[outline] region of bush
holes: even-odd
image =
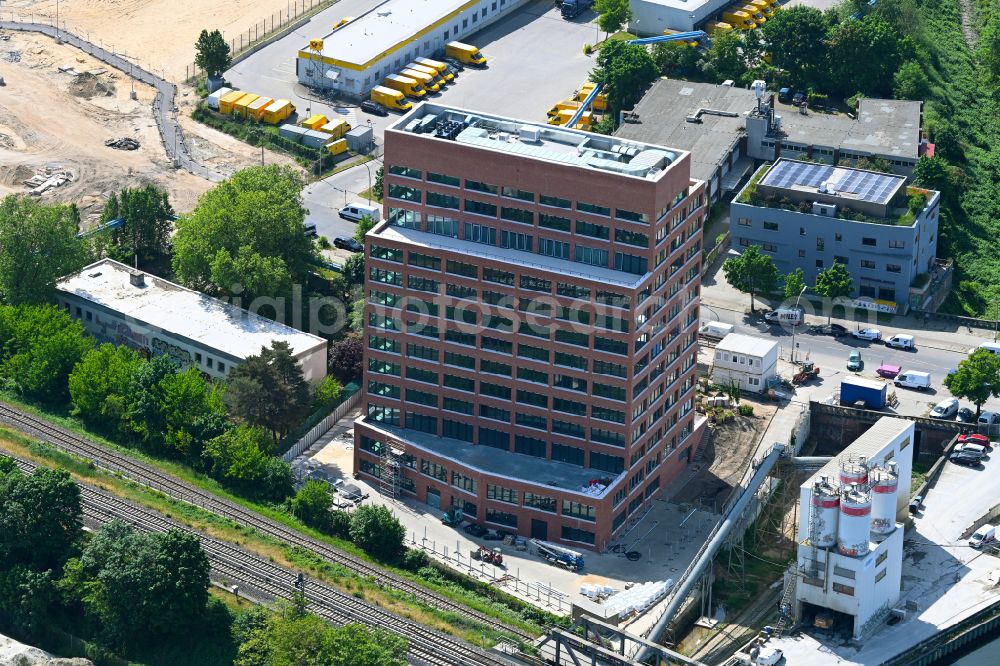
[[[588,43],[585,43],[583,47],[583,53],[588,56],[592,54],[593,52],[593,46]]]
[[[392,562],[402,553],[405,536],[405,529],[396,517],[384,506],[365,505],[356,509],[351,516],[350,525],[350,539],[373,557],[382,561]]]
[[[748,404],[741,404],[738,408],[738,413],[742,416],[750,417],[754,416],[754,410],[752,406]]]
[[[428,556],[423,550],[417,549],[407,549],[403,556],[401,565],[404,569],[415,572],[419,572],[422,568],[427,567],[429,560]]]
[[[320,236],[317,242],[320,248],[325,249],[330,249],[332,246],[330,241],[324,236]]]
[[[330,512],[329,525],[329,530],[332,535],[346,539],[350,539],[350,532],[351,514],[345,511],[337,509]]]

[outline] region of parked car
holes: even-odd
[[[356,253],[364,251],[364,246],[353,238],[343,237],[336,237],[333,243],[336,248],[349,250]]]
[[[307,238],[314,238],[318,236],[318,233],[316,225],[312,223],[308,223],[304,225],[304,233]]]
[[[458,72],[464,71],[465,67],[463,63],[456,59],[451,57],[447,57],[443,59],[451,68]]]
[[[957,414],[959,407],[959,401],[955,398],[948,398],[941,401],[930,411],[930,418],[939,419],[949,419],[953,417]]]
[[[864,366],[864,362],[859,351],[855,350],[850,353],[847,363],[847,369],[853,372],[857,372],[862,370]]]
[[[979,418],[977,420],[978,425],[983,426],[992,426],[1000,423],[1000,414],[988,411],[980,412]]]
[[[476,537],[481,537],[486,534],[487,534],[488,530],[484,527],[476,523],[470,523],[463,528],[465,532],[471,536]]]
[[[986,457],[988,453],[986,447],[975,443],[964,443],[956,446],[954,453],[960,453],[964,454],[975,455],[982,459]]]
[[[949,460],[953,463],[965,466],[974,467],[978,467],[981,463],[982,457],[973,452],[958,451],[950,455]]]
[[[958,437],[957,440],[958,445],[975,444],[983,447],[986,451],[991,452],[992,450],[992,445],[990,440],[987,436],[979,434],[963,434]]]
[[[857,339],[869,341],[879,341],[882,337],[881,331],[874,328],[864,328],[852,332],[851,335]]]
[[[366,113],[379,116],[387,116],[388,112],[387,109],[377,102],[370,100],[363,100],[360,105],[361,110]]]
[[[957,421],[965,423],[971,423],[975,421],[975,412],[971,409],[967,407],[962,407],[964,408],[960,408],[957,414]]]
[[[370,495],[364,493],[361,489],[354,485],[349,483],[345,483],[341,480],[338,480],[334,485],[337,494],[343,499],[356,503],[358,503],[367,498]]]
[[[835,337],[839,337],[848,333],[848,329],[840,324],[832,323],[827,327],[829,334]]]
[[[914,515],[920,511],[922,507],[923,498],[921,495],[917,495],[910,501],[909,506],[909,514]]]
[[[786,103],[790,103],[794,94],[792,89],[788,87],[784,87],[779,90],[779,94],[778,98],[779,102]]]

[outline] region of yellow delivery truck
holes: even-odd
[[[340,119],[335,119],[317,128],[318,130],[327,134],[330,134],[333,139],[338,139],[344,136],[351,128],[350,124],[346,120]]]
[[[476,66],[483,66],[487,63],[487,59],[482,55],[477,47],[456,41],[446,44],[445,51],[447,57],[454,58],[465,64]]]
[[[759,8],[750,4],[742,6],[741,11],[746,12],[754,21],[759,28],[766,22],[767,18]]]
[[[435,82],[435,77],[427,73],[407,68],[403,68],[399,73],[401,76],[408,77],[417,81],[429,92],[437,92],[440,90],[440,86]]]
[[[585,82],[577,92],[576,96],[576,100],[582,103],[593,90],[595,88],[596,84],[592,82]],[[594,98],[591,108],[596,111],[605,111],[608,107],[607,95],[600,93]]]
[[[256,101],[261,96],[249,93],[239,99],[234,105],[234,112],[238,115],[244,118],[248,118],[248,109],[249,105]]]
[[[741,30],[752,30],[757,27],[754,21],[747,12],[731,9],[722,13],[722,19],[734,27]]]
[[[303,122],[302,126],[312,130],[317,130],[328,122],[327,116],[320,114],[315,114]]]
[[[406,111],[412,108],[412,104],[407,100],[402,92],[382,86],[374,86],[370,93],[370,99],[388,109],[393,110]]]
[[[731,32],[733,30],[733,26],[728,23],[719,21],[720,22],[711,22],[705,25],[705,31],[709,36]]]
[[[220,98],[219,103],[219,112],[225,115],[229,115],[233,112],[235,103],[248,93],[241,91],[233,91]]]
[[[383,85],[388,88],[396,90],[409,97],[418,98],[424,97],[427,93],[418,81],[409,77],[396,74],[390,74],[383,79]]]
[[[449,82],[454,80],[454,75],[446,63],[439,61],[423,57],[418,57],[413,60],[419,64],[433,68],[438,71],[439,75]]]
[[[425,73],[432,77],[433,81],[438,85],[439,89],[444,87],[447,83],[447,80],[434,68],[426,65],[422,65],[414,61],[406,65],[406,69],[412,70]]]

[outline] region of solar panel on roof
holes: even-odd
[[[899,185],[899,176],[836,167],[829,165],[790,161],[779,161],[768,173],[762,184],[781,188],[806,187],[818,188],[825,182],[831,191],[849,193],[863,200],[875,202],[885,202],[889,196]]]

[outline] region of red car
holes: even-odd
[[[957,444],[976,444],[984,447],[988,451],[992,452],[992,447],[988,437],[980,434],[963,434],[958,437]]]

